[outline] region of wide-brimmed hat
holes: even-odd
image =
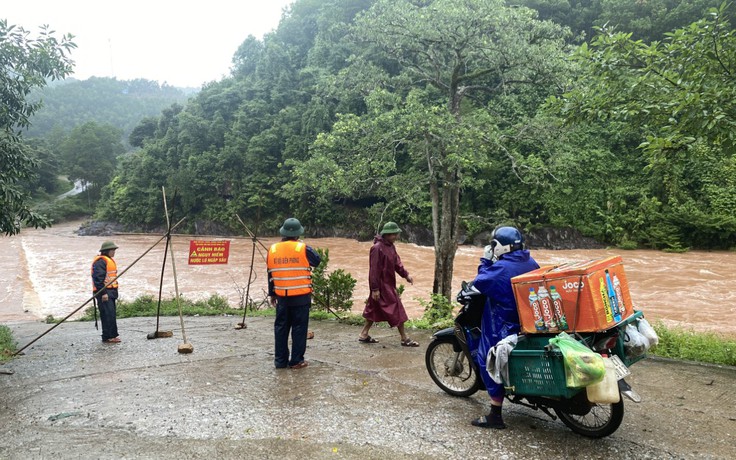
[[[289,237],[296,237],[301,235],[304,233],[304,229],[298,219],[294,218],[289,218],[284,221],[282,226],[279,231],[282,236]]]
[[[399,227],[395,222],[389,221],[384,226],[380,233],[381,235],[388,234],[392,234],[401,233],[401,229]]]
[[[118,248],[119,247],[113,243],[115,242],[109,241],[105,241],[104,243],[103,241],[101,248],[100,247],[100,252],[101,252]]]

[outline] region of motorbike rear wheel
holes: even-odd
[[[624,404],[622,399],[618,403],[610,404],[592,404],[589,412],[584,415],[580,415],[572,414],[560,409],[553,409],[561,421],[573,431],[581,435],[592,438],[601,438],[610,435],[616,431],[622,422],[624,414]]]
[[[433,381],[444,391],[452,396],[463,397],[471,396],[479,390],[481,383],[480,379],[474,367],[464,352],[455,352],[452,338],[439,338],[432,341],[428,346],[425,356],[426,367]]]

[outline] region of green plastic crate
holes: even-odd
[[[554,335],[530,335],[520,341],[511,353],[511,358],[509,362],[509,372],[510,386],[506,388],[508,393],[523,395],[557,397],[569,398],[583,390],[579,388],[567,388],[563,357],[558,349],[547,350],[543,349]]]
[[[507,388],[507,392],[521,395],[542,396],[570,398],[585,388],[567,388],[563,355],[557,348],[545,349],[549,342],[557,334],[530,334],[524,335],[512,352],[509,362],[509,372],[510,384]],[[635,311],[635,313],[616,325],[619,329],[619,336],[616,344],[612,352],[620,357],[627,367],[646,357],[646,355],[630,358],[625,355],[624,344],[624,331],[627,324],[633,323],[644,317],[641,311]]]

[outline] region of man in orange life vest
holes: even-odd
[[[275,344],[274,364],[276,368],[284,368],[301,369],[309,364],[304,359],[307,336],[312,287],[311,282],[311,268],[319,265],[321,258],[313,249],[297,239],[305,232],[298,219],[287,218],[278,232],[284,237],[281,242],[273,244],[269,250],[267,259],[269,294],[271,302],[276,308],[276,316],[274,324]],[[290,331],[292,340],[291,356],[289,355],[288,340]]]
[[[97,305],[99,309],[102,326],[102,341],[105,343],[120,343],[116,321],[116,300],[118,296],[117,267],[113,258],[118,247],[111,241],[107,241],[102,244],[100,251],[100,255],[96,256],[92,263],[91,274],[93,285],[93,294],[102,291],[97,297]]]

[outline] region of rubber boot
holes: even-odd
[[[506,427],[503,421],[501,410],[502,410],[502,406],[492,405],[490,413],[486,416],[483,416],[471,422],[472,425],[477,427],[499,429],[505,429]]]

